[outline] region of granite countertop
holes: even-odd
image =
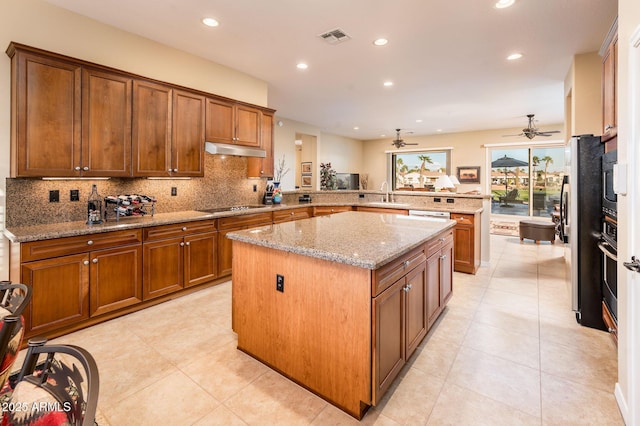
[[[256,213],[276,211],[285,209],[296,208],[350,205],[356,206],[373,207],[400,208],[392,203],[382,206],[376,202],[351,203],[347,202],[313,202],[309,203],[303,203],[272,205],[244,210],[209,213],[194,210],[169,213],[158,213],[153,216],[146,216],[138,218],[125,217],[118,222],[113,220],[97,225],[87,225],[84,221],[67,222],[19,227],[12,227],[4,230],[4,236],[14,243],[19,243],[65,237],[85,235],[128,229],[132,229],[210,219]],[[454,213],[460,213],[473,214],[482,212],[483,208],[463,208],[459,207],[445,208],[429,208],[422,206],[407,206],[402,209],[429,210],[448,211]]]
[[[336,262],[374,270],[434,237],[441,232],[456,225],[456,221],[444,219],[431,220],[420,217],[378,213],[345,212],[299,220],[227,233],[229,239]]]

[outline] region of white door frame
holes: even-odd
[[[640,424],[640,273],[630,271],[619,264],[618,271],[618,276],[624,275],[619,301],[623,302],[620,321],[620,352],[619,359],[623,360],[619,374],[624,374],[627,387],[627,396],[617,382],[615,392],[617,400],[627,424],[632,425]],[[631,35],[629,46],[618,46],[628,50],[628,85],[629,101],[627,150],[628,174],[626,178],[627,182],[627,206],[626,210],[628,221],[627,256],[620,261],[630,261],[631,254],[640,257],[640,192],[640,134],[640,26]]]

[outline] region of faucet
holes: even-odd
[[[388,187],[388,183],[386,180],[382,182],[380,189],[382,191],[386,184],[386,191],[385,195],[382,199],[383,202],[389,202],[389,194]]]

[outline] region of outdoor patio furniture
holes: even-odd
[[[508,202],[517,203],[522,203],[523,200],[519,200],[518,198],[519,194],[517,188],[516,190],[515,188],[510,191],[507,192],[506,195],[502,196],[499,197],[499,202],[503,205],[507,205],[510,203]]]
[[[555,243],[556,235],[556,224],[552,222],[546,222],[529,220],[525,220],[519,222],[519,232],[520,240],[529,239],[534,240],[537,245],[540,241],[549,241],[553,244]]]

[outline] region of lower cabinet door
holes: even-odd
[[[426,281],[427,279],[427,299],[426,303],[427,307],[427,312],[428,328],[430,328],[437,318],[441,311],[441,303],[442,299],[441,294],[441,286],[440,282],[441,273],[440,269],[441,265],[441,252],[439,251],[430,256],[427,260]]]
[[[187,287],[210,281],[217,277],[217,257],[217,232],[209,232],[207,233],[192,235],[184,238],[185,244],[185,251],[184,286]]]
[[[142,244],[128,246],[90,252],[90,316],[95,316],[140,303],[142,299]]]
[[[143,255],[144,259],[143,270],[143,300],[148,300],[183,289],[184,263],[184,257],[183,252],[184,242],[182,237],[170,239],[146,243],[143,244]]]
[[[426,264],[423,263],[407,274],[405,287],[406,297],[405,309],[406,311],[406,360],[410,357],[427,333],[428,326],[427,319],[427,287]]]
[[[89,253],[83,253],[38,261],[23,263],[21,267],[21,279],[23,283],[32,286],[33,296],[31,301],[24,313],[26,328],[26,332],[30,335],[60,328],[72,324],[89,317]]]
[[[443,246],[440,257],[441,263],[440,267],[441,273],[440,279],[441,295],[441,305],[443,308],[452,296],[452,285],[454,248],[453,241]]]
[[[388,389],[395,379],[405,363],[405,312],[404,307],[405,303],[404,290],[405,278],[403,277],[373,300],[373,314],[375,319],[374,342],[374,392],[373,399],[376,404]]]

